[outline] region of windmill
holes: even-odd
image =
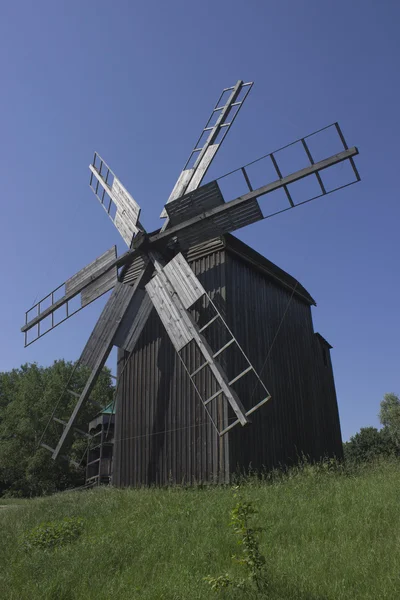
[[[78,399],[68,422],[57,419],[64,427],[55,449],[43,444],[52,454],[53,459],[58,458],[83,404],[87,401],[113,346],[133,352],[151,312],[155,309],[207,413],[221,438],[235,427],[250,424],[250,416],[272,398],[260,375],[253,366],[226,322],[218,306],[207,293],[185,258],[185,252],[192,247],[311,201],[360,180],[354,159],[358,152],[356,147],[349,148],[337,122],[292,143],[303,149],[303,167],[287,174],[282,173],[277,157],[279,150],[257,159],[271,164],[276,176],[259,184],[252,182],[249,164],[227,175],[240,175],[247,187],[247,192],[227,202],[221,191],[221,178],[201,186],[204,176],[254,84],[239,81],[233,86],[223,90],[161,213],[164,223],[161,229],[148,234],[140,221],[140,207],[103,159],[96,152],[90,167],[90,186],[129,248],[118,258],[114,246],[46,296],[27,311],[22,331],[25,335],[25,346],[29,345],[108,291],[113,290],[76,364],[88,366],[89,374],[81,393],[72,392]],[[309,139],[328,129],[334,133],[340,146],[339,151],[316,162],[311,151]],[[321,174],[344,161],[350,165],[354,178],[344,184],[327,189]],[[235,391],[234,384],[249,374],[258,382],[261,395],[248,407]],[[228,377],[221,359],[229,347],[235,347],[244,359],[245,367],[233,377]],[[297,202],[292,198],[290,185],[313,177],[319,186],[318,193]],[[225,330],[224,345],[214,349],[206,333],[215,321]],[[283,190],[288,205],[277,211],[261,205],[276,190]],[[196,376],[207,369],[214,379],[213,392],[208,395],[196,384]],[[185,362],[185,348],[193,344],[200,359],[194,371]],[[134,265],[138,265],[134,285],[126,284],[120,274]],[[215,402],[223,403],[224,409],[216,420],[212,408]],[[71,300],[80,295],[80,305],[77,310],[70,310]],[[207,321],[199,319],[200,313],[207,314]]]

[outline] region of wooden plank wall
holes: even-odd
[[[322,455],[335,456],[339,458],[343,458],[343,449],[340,422],[334,379],[330,350],[330,346],[326,344],[315,336],[314,344],[315,348],[314,373],[320,390],[315,409],[315,413],[318,419],[317,429],[318,433],[317,440],[318,445],[317,447],[318,455]],[[326,364],[324,359],[323,348],[325,347]]]
[[[227,439],[220,439],[209,420],[173,347],[154,308],[138,342],[137,349],[125,366],[127,354],[119,350],[118,376],[120,381],[116,412],[115,453],[113,483],[118,486],[178,483],[192,483],[204,481],[227,482],[229,474]],[[206,256],[198,256],[192,265],[202,284],[209,293],[224,296],[224,264],[225,254],[222,249]],[[193,370],[196,366],[194,353],[188,348],[184,358]],[[206,384],[211,389],[211,380]]]
[[[173,347],[154,309],[139,340],[136,351],[125,366],[126,353],[119,351],[119,371],[120,383],[116,415],[114,475],[113,483],[118,486],[200,482],[204,481],[227,482],[233,471],[275,466],[294,462],[302,452],[316,459],[324,454],[340,456],[342,451],[340,429],[331,363],[324,365],[320,340],[314,335],[310,304],[294,294],[281,329],[261,375],[273,398],[252,416],[253,423],[245,428],[238,426],[220,440],[209,422]],[[225,249],[221,241],[213,240],[207,245],[190,250],[187,258],[206,290],[217,295],[219,307],[256,369],[261,370],[291,296],[290,291]],[[255,403],[247,379],[243,378],[235,388],[244,404]],[[240,369],[233,359],[229,364],[229,377],[234,376]],[[189,365],[198,366],[188,347],[185,358]],[[202,384],[212,391],[211,382],[204,380]]]
[[[247,428],[236,428],[229,433],[230,465],[231,471],[240,470],[270,468],[295,462],[300,454],[304,453],[314,460],[325,454],[342,456],[340,429],[332,368],[324,366],[320,344],[314,333],[310,306],[295,295],[291,298],[290,291],[278,286],[241,260],[227,253],[227,295],[230,299],[227,316],[228,322],[254,366],[261,376],[272,396],[271,400],[252,416],[253,423]],[[250,402],[252,390],[244,380],[238,384],[237,391],[245,406]],[[230,377],[238,370],[234,362],[230,367]],[[280,329],[271,350],[272,343],[281,323]],[[287,308],[287,312],[283,323],[282,318]]]

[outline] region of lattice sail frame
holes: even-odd
[[[249,415],[253,413],[268,401],[271,397],[264,383],[233,334],[223,317],[181,253],[179,253],[163,267],[155,261],[158,272],[145,287],[157,312],[201,402],[219,436],[223,436],[238,424],[245,425],[249,422]],[[251,407],[246,409],[232,386],[243,377],[251,373],[263,389],[263,398]],[[248,366],[229,380],[217,359],[232,345],[236,345]],[[229,338],[220,349],[213,351],[203,334],[217,319],[224,328]],[[214,316],[200,328],[188,310],[203,297],[207,298],[209,304],[213,308]],[[228,402],[236,416],[232,423],[227,422],[228,411],[224,411],[225,418],[221,428],[212,415],[212,405],[222,398]],[[209,369],[218,389],[205,399],[196,383],[195,378],[205,369]],[[202,357],[202,364],[192,372],[186,363],[182,351],[193,341]]]
[[[210,165],[252,88],[253,82],[244,83],[240,79],[235,85],[224,89],[220,95],[210,116],[187,160],[181,173],[167,201],[168,204],[199,187]],[[168,217],[168,213],[165,206],[160,216],[162,218]],[[165,229],[168,225],[168,219],[161,228]],[[229,97],[220,105],[224,95]]]
[[[139,221],[140,212],[141,210],[139,205],[133,198],[101,157],[95,152],[93,162],[89,167],[91,175],[89,185],[99,201],[121,235],[128,247],[130,247],[134,237],[139,231],[143,231]]]
[[[65,321],[113,288],[117,281],[118,274],[116,264],[117,253],[115,245],[62,284],[56,288],[25,312],[25,323],[21,330],[24,334],[24,347],[28,346]],[[73,302],[77,295],[80,295],[80,303]],[[29,333],[33,331],[34,335],[29,339]]]
[[[177,239],[181,248],[185,249],[244,227],[248,225],[310,202],[315,199],[331,193],[360,181],[360,177],[353,159],[358,153],[358,148],[348,146],[337,122],[292,143],[231,172],[208,184],[181,197],[165,207],[170,217],[168,227],[150,238],[153,243],[167,243],[168,239]],[[341,146],[339,152],[315,163],[306,140],[330,128],[334,128]],[[284,177],[279,166],[276,154],[299,143],[304,150],[304,159],[309,165]],[[327,190],[322,182],[321,173],[342,162],[348,162],[354,174],[354,179],[331,189]],[[254,189],[248,171],[249,167],[264,160],[271,161],[278,178]],[[322,192],[299,202],[294,202],[290,190],[292,184],[312,176],[316,178]],[[239,173],[249,191],[232,200],[225,202],[219,185],[223,179],[227,179]],[[260,198],[283,188],[289,205],[277,211],[263,212],[260,203]],[[185,213],[190,217],[185,220]]]
[[[358,149],[349,147],[337,121],[308,135],[298,139],[284,146],[216,179],[215,181],[220,184],[228,178],[240,173],[242,175],[249,192],[254,192],[257,186],[251,183],[252,176],[248,173],[249,168],[261,162],[270,160],[278,178],[276,182],[282,182],[281,186],[285,192],[289,206],[277,211],[263,212],[263,219],[266,219],[329,194],[354,184],[360,181],[360,176],[354,161],[354,156],[358,154]],[[316,162],[313,157],[312,153],[307,141],[329,131],[333,131],[337,137],[338,146],[332,161],[328,157],[320,161]],[[294,148],[300,145],[304,151],[304,158],[307,158],[307,164],[303,167],[299,173],[303,172],[301,177],[294,177],[294,173],[288,176],[284,176],[281,169],[277,155],[290,148]],[[354,179],[342,185],[329,189],[326,188],[321,177],[321,172],[329,167],[344,161],[348,161],[354,174]],[[293,199],[290,186],[294,182],[314,175],[322,192],[302,201],[297,202]],[[287,178],[288,182],[284,183]],[[260,193],[260,197],[264,194]]]

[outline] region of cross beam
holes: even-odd
[[[335,155],[268,184],[224,204],[217,206],[179,224],[171,227],[165,230],[150,236],[149,239],[150,243],[156,245],[161,242],[164,242],[173,237],[179,237],[179,233],[183,233],[201,223],[211,222],[217,217],[226,211],[236,207],[254,202],[257,198],[272,192],[304,178],[312,174],[315,174],[336,164],[352,158],[358,154],[358,150],[355,146]],[[221,231],[220,235],[231,230]],[[201,241],[206,241],[206,237]]]

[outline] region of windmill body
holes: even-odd
[[[311,311],[314,300],[302,286],[296,282],[293,278],[233,236],[229,235],[189,249],[186,257],[195,274],[222,311],[230,328],[241,343],[252,364],[268,384],[272,399],[251,415],[252,423],[245,427],[236,427],[220,438],[204,410],[184,367],[179,359],[155,310],[151,313],[133,354],[118,350],[119,393],[117,401],[113,472],[113,484],[120,486],[134,486],[154,484],[209,482],[228,482],[233,473],[294,463],[302,452],[314,459],[324,456],[342,456],[342,443],[329,344],[313,330]],[[254,377],[247,375],[234,384],[239,397],[246,401],[255,402],[251,395],[259,397],[260,390],[254,387]],[[243,365],[231,345],[226,351],[224,366],[229,378],[233,379]],[[215,390],[211,374],[199,373],[195,382],[210,396]],[[185,350],[184,360],[193,373],[200,364],[194,350],[189,345]],[[224,415],[224,403],[221,399],[212,406],[212,417],[217,422],[231,415]],[[222,347],[226,341],[223,329],[215,329],[211,341],[215,347]],[[134,269],[126,271],[125,278],[131,282],[135,275]],[[275,344],[273,340],[281,323]]]
[[[70,317],[69,302],[80,294],[81,309],[112,288],[112,293],[77,363],[88,367],[87,381],[77,396],[76,407],[67,419],[53,418],[64,427],[55,446],[42,442],[56,460],[73,432],[76,419],[83,404],[89,400],[90,394],[113,346],[119,347],[116,398],[114,484],[121,485],[191,481],[227,481],[234,470],[272,466],[293,460],[302,452],[316,458],[324,454],[341,455],[340,429],[328,343],[313,332],[310,306],[314,300],[296,280],[231,236],[231,232],[329,193],[360,180],[354,161],[357,149],[349,148],[337,123],[289,145],[302,150],[302,167],[284,172],[279,160],[284,147],[215,181],[200,186],[208,168],[253,85],[241,81],[222,92],[162,212],[163,227],[148,234],[140,222],[140,206],[97,153],[90,167],[90,186],[130,249],[118,258],[113,247],[27,311],[23,330],[27,346]],[[337,144],[334,153],[316,157],[312,147],[314,138],[326,130],[333,131]],[[339,164],[350,166],[352,179],[328,186],[323,175]],[[246,189],[230,198],[221,191],[230,177],[240,177]],[[309,189],[299,201],[292,193],[295,186],[304,181],[317,184],[316,194]],[[285,203],[277,208],[269,201],[274,193],[282,193]],[[273,177],[267,177],[267,166],[273,168]]]

